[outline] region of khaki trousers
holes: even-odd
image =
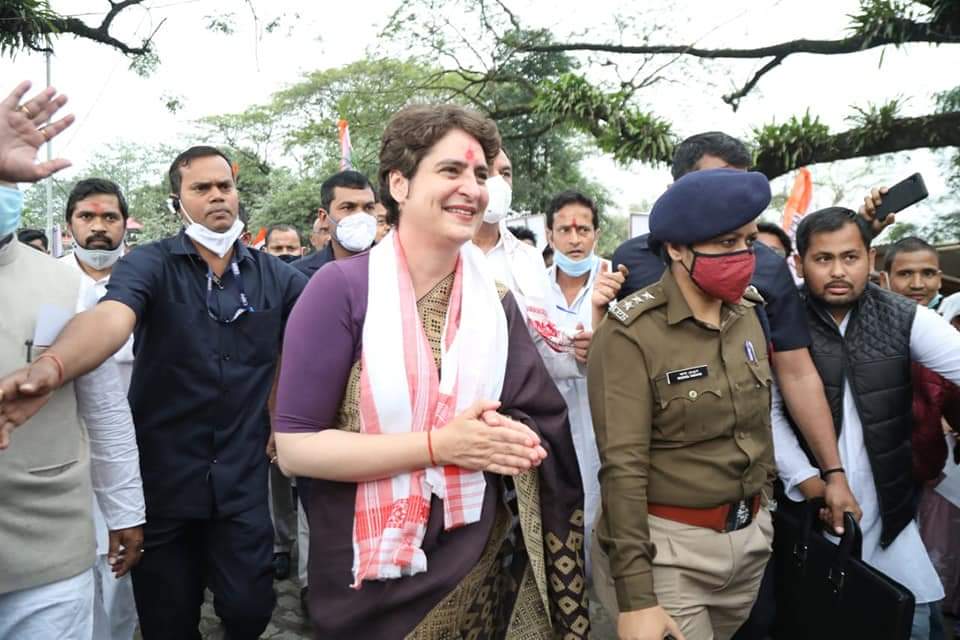
[[[773,530],[771,516],[767,508],[761,508],[753,522],[742,530],[726,533],[679,523],[648,515],[650,536],[657,550],[653,565],[654,590],[660,605],[677,623],[687,640],[728,640],[749,616],[772,548]],[[594,534],[591,544],[593,561],[593,586],[598,599],[615,621],[619,611],[613,580],[610,574],[609,559],[601,549]]]

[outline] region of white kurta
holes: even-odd
[[[585,371],[577,370],[576,375],[554,378],[555,383],[567,403],[572,436],[584,489],[585,535],[584,553],[588,565],[586,575],[590,575],[589,548],[594,524],[601,505],[599,478],[600,461],[589,404]],[[604,260],[599,260],[579,293],[569,305],[557,281],[557,269],[556,264],[547,269],[549,284],[547,303],[552,316],[560,327],[570,333],[576,333],[578,323],[586,330],[592,330],[592,310],[591,297],[594,282]],[[571,353],[566,356],[573,358]]]
[[[944,598],[943,587],[922,542],[916,522],[911,521],[886,549],[881,548],[879,541],[882,525],[880,517],[879,499],[864,441],[863,428],[849,383],[845,382],[841,435],[838,442],[840,456],[849,485],[863,512],[860,524],[863,534],[862,560],[906,586],[914,595],[918,604],[938,601]],[[910,355],[912,359],[956,384],[960,384],[960,333],[934,312],[918,305],[910,339]],[[797,486],[805,480],[818,475],[818,470],[811,466],[785,416],[784,404],[779,391],[775,387],[773,402],[773,429],[776,461],[780,477],[790,498],[796,501],[804,500]],[[846,332],[849,314],[839,328],[842,335]]]
[[[533,301],[544,306],[550,319],[557,323],[559,313],[548,304],[547,297],[550,288],[542,255],[537,249],[517,239],[507,228],[506,222],[502,221],[499,226],[500,238],[493,249],[485,254],[495,279],[507,287],[513,295],[525,320],[527,319],[527,301]],[[548,371],[554,380],[585,376],[585,366],[577,362],[571,353],[554,351],[537,331],[528,326],[529,332]]]
[[[133,365],[133,339],[132,335],[120,350],[104,365],[76,381],[78,399],[85,398],[80,404],[81,414],[91,434],[92,464],[95,488],[97,473],[93,464],[97,431],[90,426],[102,422],[105,416],[113,421],[115,428],[106,442],[113,465],[110,486],[126,488],[106,492],[106,498],[113,504],[105,508],[103,497],[95,496],[93,510],[97,551],[97,559],[94,569],[95,592],[94,603],[94,637],[106,640],[130,640],[135,632],[137,617],[130,575],[117,580],[114,576],[106,558],[109,549],[108,530],[127,528],[144,524],[145,509],[134,428],[127,400]],[[60,259],[80,272],[81,282],[77,308],[78,313],[91,309],[105,294],[109,277],[94,281],[79,265],[75,256],[71,254]],[[123,521],[114,516],[106,518],[104,514],[107,508],[126,515]],[[111,374],[97,373],[106,366],[110,366]],[[122,412],[116,409],[122,404]]]

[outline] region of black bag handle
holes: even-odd
[[[852,512],[844,512],[844,533],[837,548],[835,559],[830,568],[828,580],[832,586],[834,595],[839,597],[843,589],[848,565],[851,558],[862,559],[862,531]],[[826,530],[826,525],[819,519],[819,511],[827,506],[822,496],[807,501],[804,510],[800,537],[797,545],[794,550],[794,556],[795,562],[801,560],[805,564],[810,537],[816,528],[818,532]]]

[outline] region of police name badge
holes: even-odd
[[[666,373],[667,384],[675,384],[697,379],[707,377],[708,373],[708,365],[701,365],[699,366],[670,371]]]

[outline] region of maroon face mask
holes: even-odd
[[[694,259],[689,272],[694,283],[707,294],[730,304],[739,302],[753,275],[755,264],[755,257],[753,248],[741,251],[721,254],[706,254],[693,251]]]

